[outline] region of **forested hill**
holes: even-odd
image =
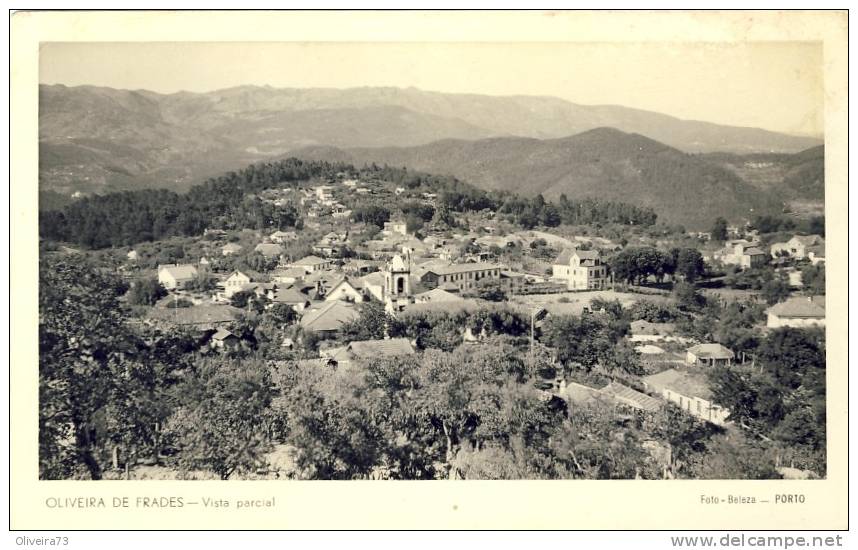
[[[312,147],[294,152],[296,156],[309,159],[334,159],[359,164],[373,162],[441,174],[451,174],[483,189],[513,191],[530,196],[541,194],[550,199],[565,195],[576,198],[596,198],[609,201],[620,201],[652,208],[663,222],[684,225],[689,228],[708,228],[717,216],[737,221],[761,214],[780,212],[783,206],[776,193],[750,185],[732,170],[700,156],[688,154],[638,134],[628,134],[612,128],[599,128],[561,139],[493,138],[474,141],[444,140],[416,147],[356,148],[341,150],[329,147]]]
[[[413,191],[437,194],[436,208],[458,212],[477,211],[488,209],[498,211],[526,229],[541,225],[608,223],[635,225],[653,225],[657,215],[650,209],[624,203],[599,200],[570,200],[564,196],[556,203],[547,202],[539,195],[528,200],[513,193],[480,190],[451,176],[438,176],[406,169],[372,164],[359,168],[343,162],[311,161],[289,158],[279,161],[250,165],[246,169],[212,178],[183,194],[161,189],[117,192],[83,198],[56,210],[41,211],[39,216],[40,236],[47,239],[69,242],[91,248],[128,245],[178,235],[192,236],[202,234],[205,228],[233,229],[240,228],[263,229],[301,227],[302,221],[296,205],[275,206],[257,196],[261,190],[273,188],[294,188],[303,183],[332,181],[345,176],[403,186]],[[390,192],[391,203],[379,205],[386,212],[408,207]],[[383,199],[368,199],[377,202]]]
[[[775,191],[786,199],[796,200],[811,200],[820,201],[824,200],[824,146],[817,146],[795,154],[756,154],[742,155],[726,153],[713,153],[702,155],[705,160],[725,167],[739,175],[746,182],[764,191]]]

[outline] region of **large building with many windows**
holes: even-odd
[[[603,264],[598,251],[566,250],[556,259],[552,269],[552,278],[566,283],[568,290],[582,290],[601,289],[605,288],[607,280],[607,267]]]
[[[495,264],[479,262],[475,263],[454,264],[442,267],[430,268],[421,275],[420,280],[423,285],[430,289],[439,288],[450,289],[454,287],[460,291],[468,290],[476,287],[479,282],[488,279],[499,280],[501,276],[501,267]]]

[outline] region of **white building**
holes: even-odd
[[[801,328],[816,326],[820,327],[825,326],[825,296],[798,296],[774,305],[767,310],[767,327],[772,328],[790,327]]]
[[[712,402],[711,392],[706,381],[706,374],[702,372],[692,372],[669,369],[662,372],[641,378],[648,391],[658,394],[666,400],[672,402],[684,411],[696,417],[720,426],[725,424],[729,415],[728,410]]]
[[[738,241],[729,244],[723,249],[715,253],[715,258],[724,264],[735,265],[745,269],[759,267],[765,265],[768,261],[768,256],[763,250],[757,247],[755,243],[751,243],[744,241]]]
[[[242,248],[241,246],[235,243],[228,243],[222,247],[222,256],[229,256],[241,252]]]
[[[250,276],[240,271],[233,271],[231,275],[224,281],[224,297],[231,298],[236,293],[244,289],[245,286],[250,284],[252,280]]]
[[[575,249],[565,251],[556,259],[552,269],[552,278],[566,283],[569,290],[604,289],[607,282],[607,268],[602,262],[598,251],[583,251]]]
[[[198,273],[196,267],[190,264],[169,264],[158,266],[158,279],[162,286],[167,289],[178,289],[183,288],[197,277]]]
[[[400,234],[406,237],[407,233],[407,226],[406,222],[402,221],[389,221],[384,223],[384,227],[381,234],[387,235]]]
[[[786,256],[796,259],[803,259],[809,257],[810,252],[818,252],[821,245],[822,256],[824,259],[824,239],[818,235],[807,235],[809,236],[794,235],[789,241],[781,243],[774,243],[771,247],[771,255],[775,258],[782,256]]]

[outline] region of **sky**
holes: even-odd
[[[40,50],[40,82],[45,84],[92,85],[170,93],[180,91],[205,92],[241,85],[267,85],[280,88],[388,86],[413,87],[432,91],[497,95],[538,95],[559,97],[578,104],[612,104],[660,112],[677,117],[740,126],[756,127],[788,133],[821,136],[823,131],[823,55],[821,42],[677,43],[438,43],[234,42],[202,43],[198,42],[76,43],[42,43]]]

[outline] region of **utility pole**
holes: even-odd
[[[534,354],[535,326],[535,317],[536,309],[531,307],[530,314],[531,327],[530,342],[530,358],[531,368],[534,364]]]

